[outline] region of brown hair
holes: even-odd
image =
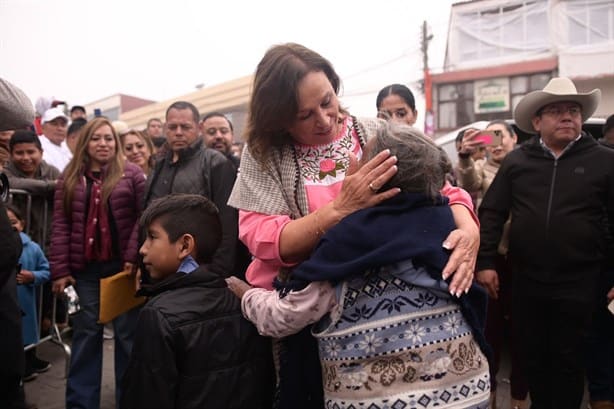
[[[248,122],[246,132],[246,140],[250,151],[255,160],[261,164],[265,165],[269,149],[273,146],[280,146],[288,143],[291,139],[287,129],[295,120],[298,110],[298,97],[297,93],[298,83],[310,72],[324,72],[337,95],[340,87],[340,80],[331,63],[319,54],[301,45],[294,43],[287,43],[272,47],[267,51],[257,67],[255,75],[251,99],[249,105]]]
[[[81,130],[81,134],[76,145],[74,155],[64,171],[64,181],[63,185],[64,191],[63,206],[66,216],[69,217],[72,211],[72,203],[76,186],[80,181],[85,171],[89,166],[90,158],[87,152],[89,142],[93,134],[102,126],[109,125],[116,144],[115,155],[109,162],[105,173],[102,188],[102,193],[103,205],[105,205],[113,189],[122,176],[124,169],[124,162],[121,150],[121,145],[117,133],[109,120],[104,117],[97,117],[87,123]]]

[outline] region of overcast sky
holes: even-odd
[[[430,44],[430,67],[442,68],[451,0],[420,1],[416,0],[309,0],[305,1],[161,0],[152,1],[120,0],[93,1],[87,0],[0,0],[0,75],[23,89],[34,102],[39,96],[53,96],[72,104],[85,104],[119,92],[158,101],[174,98],[192,92],[197,84],[214,85],[253,73],[259,60],[271,45],[284,42],[297,42],[312,48],[332,62],[343,81],[342,101],[355,115],[375,115],[375,95],[381,87],[394,82],[410,84],[421,77],[422,57],[419,49],[422,21],[427,20],[434,36]]]

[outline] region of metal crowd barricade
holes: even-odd
[[[63,336],[71,330],[68,321],[68,314],[66,314],[66,320],[62,323],[57,323],[57,297],[54,293],[52,300],[52,309],[50,334],[40,338],[36,344],[29,344],[24,347],[25,352],[30,350],[45,342],[50,341],[59,346],[63,349],[65,357],[65,378],[68,374],[71,354],[71,347],[63,340]],[[25,213],[26,223],[25,233],[30,235],[32,226],[32,203],[33,195],[24,190],[11,188],[9,191],[8,203],[13,203],[15,196],[21,196],[25,197],[26,209]],[[48,203],[47,198],[43,198],[43,210],[41,220],[41,240],[37,242],[46,254],[46,246],[48,235]],[[44,294],[42,284],[36,287],[38,297],[37,320],[40,329],[42,321],[43,309],[43,300]]]

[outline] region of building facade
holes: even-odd
[[[573,79],[580,93],[597,88],[602,89],[602,101],[595,115],[603,118],[614,113],[614,2],[607,0],[475,0],[452,5],[443,73],[432,75],[436,135],[440,135],[475,121],[512,118],[515,105],[527,92],[542,89],[553,76],[564,76]]]
[[[87,112],[88,118],[93,118],[96,114],[104,116],[108,118],[112,121],[120,119],[121,115],[126,112],[129,111],[152,104],[154,101],[123,94],[115,94],[108,97],[89,103],[84,106]]]
[[[254,77],[250,75],[217,85],[199,89],[193,92],[171,99],[150,104],[121,114],[119,119],[127,123],[130,128],[144,129],[149,118],[159,118],[164,122],[166,110],[174,101],[186,101],[195,105],[202,117],[207,113],[216,111],[226,115],[233,124],[235,139],[240,141],[242,137],[245,126],[247,114],[247,107],[251,93],[251,88]]]

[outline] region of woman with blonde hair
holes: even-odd
[[[155,151],[153,143],[149,137],[142,132],[130,128],[128,131],[120,134],[120,139],[123,151],[128,161],[138,166],[142,169],[146,176],[150,174],[154,166],[154,155]]]
[[[145,176],[139,167],[123,160],[119,138],[108,119],[99,116],[84,126],[73,156],[57,183],[55,195],[50,255],[51,273],[54,293],[61,295],[68,285],[74,285],[80,300],[81,310],[73,316],[72,352],[66,392],[66,407],[99,408],[102,364],[103,325],[97,323],[99,314],[100,279],[126,269],[132,269],[137,259],[138,219],[140,215],[145,184]],[[114,319],[116,398],[120,395],[119,384],[129,357],[138,311],[132,310]]]

